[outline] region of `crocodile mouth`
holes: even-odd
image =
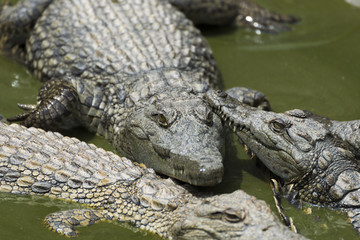
[[[172,169],[171,176],[182,181],[187,182],[193,185],[200,186],[212,186],[220,183],[222,179],[224,171],[222,161],[222,155],[194,156],[186,156],[174,153],[169,149],[163,147],[159,145],[153,143],[152,146],[159,157],[159,161],[163,162],[163,166],[168,165],[168,170]],[[163,172],[163,174],[170,175],[168,172]]]
[[[221,117],[224,121],[238,137],[239,141],[243,146],[246,153],[253,159],[260,159],[261,161],[269,170],[285,180],[291,179],[300,175],[301,174],[297,168],[297,163],[295,159],[288,152],[283,149],[277,147],[276,143],[272,142],[271,138],[264,133],[264,137],[268,142],[259,140],[259,139],[252,129],[251,123],[250,125],[243,124],[231,118],[225,111],[222,106],[213,107],[213,111]]]
[[[213,186],[219,184],[221,181],[224,173],[223,164],[223,158],[220,150],[219,150],[214,147],[201,145],[195,148],[192,146],[188,149],[180,147],[176,144],[171,144],[171,139],[167,142],[153,140],[154,133],[143,129],[138,124],[131,124],[126,134],[126,137],[129,142],[126,149],[127,156],[138,162],[144,163],[148,167],[153,168],[156,172],[196,186]]]
[[[221,106],[213,106],[212,108],[215,113],[218,114],[234,133],[239,133],[248,136],[254,136],[251,131],[250,128],[245,125],[246,124],[235,123],[235,121],[231,119],[231,117],[227,114],[225,112]],[[256,158],[256,156],[251,150],[244,142],[240,136],[238,136],[239,142],[243,145],[244,149],[251,157],[252,158]]]
[[[202,226],[198,226],[195,224],[196,225],[188,226],[182,226],[182,231],[181,235],[182,239],[209,239],[220,240],[224,239],[224,235],[223,237],[222,234],[211,228]]]
[[[166,163],[162,166],[167,166],[167,173],[164,173],[182,181],[187,182],[193,185],[198,186],[213,186],[218,184],[221,182],[224,172],[221,154],[217,155],[201,156],[196,155],[194,156],[186,156],[174,153],[171,151],[169,151],[169,155],[167,159],[163,160],[159,160]]]

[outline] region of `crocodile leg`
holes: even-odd
[[[75,105],[78,101],[78,96],[76,91],[72,85],[69,82],[60,80],[52,80],[44,83],[38,94],[38,101],[37,105],[31,105],[19,104],[19,107],[28,111],[14,117],[6,119],[10,122],[21,121],[22,124],[29,127],[31,126],[44,128],[45,129],[56,129],[56,123],[61,122],[63,118],[69,115],[72,111]]]
[[[184,13],[190,19],[196,24],[217,25],[223,25],[229,23],[233,21],[237,15],[238,4],[236,0],[220,0],[216,1],[216,3],[212,0],[168,0],[170,3]]]
[[[249,88],[239,87],[235,87],[230,89],[229,89],[225,92],[228,94],[232,97],[243,103],[248,105],[254,107],[264,110],[268,110],[267,111],[271,110],[270,104],[264,94],[258,91]]]
[[[24,45],[27,38],[32,28],[36,21],[44,10],[53,0],[25,0],[19,2],[13,6],[5,5],[0,8],[0,49],[22,59],[24,54]]]
[[[49,228],[55,232],[68,237],[74,237],[78,235],[78,234],[74,227],[81,226],[88,226],[103,220],[106,220],[105,216],[99,211],[90,209],[74,209],[70,210],[62,211],[48,215],[45,219],[45,224],[49,226]]]

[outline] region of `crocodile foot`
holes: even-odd
[[[253,107],[255,107],[259,109],[268,111],[272,109],[269,102],[263,93],[249,88],[239,87],[234,87],[232,88],[227,90],[226,93],[230,95],[232,97],[243,103]]]
[[[286,226],[288,226],[292,231],[297,233],[297,230],[293,220],[291,217],[287,217],[282,206],[282,202],[281,200],[283,195],[283,191],[282,186],[280,186],[277,180],[273,179],[272,178],[270,182],[274,197],[274,201],[278,212]]]
[[[34,126],[35,127],[39,127],[45,129],[55,129],[56,124],[62,121],[63,117],[68,116],[71,112],[77,100],[77,95],[75,90],[67,81],[61,81],[56,80],[52,81],[45,82],[39,92],[38,97],[38,102],[36,105],[24,104],[17,104],[20,108],[27,111],[27,112],[18,115],[7,119],[10,122],[19,122],[24,125],[28,127]]]
[[[90,225],[106,219],[100,211],[93,210],[89,209],[71,209],[73,210],[68,210],[54,213],[47,216],[44,221],[49,228],[55,232],[68,237],[74,237],[78,236],[78,234],[74,227],[81,226],[88,226]]]

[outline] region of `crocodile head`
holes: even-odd
[[[223,172],[222,154],[224,142],[223,133],[223,127],[220,118],[214,114],[208,104],[202,99],[192,94],[188,94],[185,96],[180,96],[163,99],[158,99],[151,104],[132,112],[126,120],[125,127],[119,135],[122,138],[118,140],[119,150],[126,156],[139,162],[143,163],[148,167],[152,168],[159,173],[167,175],[191,184],[201,186],[209,186],[217,184],[222,180]]]
[[[349,141],[338,135],[340,125],[344,130],[352,128],[344,126],[349,123],[355,131],[355,125],[359,129],[359,123],[332,121],[326,118],[315,115],[309,112],[296,109],[280,113],[269,112],[250,107],[241,103],[224,92],[218,91],[209,91],[206,97],[212,107],[229,125],[239,138],[242,143],[266,165],[268,169],[281,178],[288,184],[293,184],[299,192],[300,197],[305,200],[317,204],[326,204],[335,205],[335,203],[347,204],[343,197],[351,197],[349,193],[360,188],[360,170],[358,150],[354,148],[355,140]],[[358,133],[351,134],[355,137]],[[354,139],[349,136],[349,140]]]
[[[169,230],[170,239],[215,239],[219,240],[228,239],[283,239],[285,235],[288,239],[304,239],[279,222],[266,203],[247,194],[243,190],[238,190],[232,193],[209,197],[198,201],[195,204],[190,201],[183,207],[178,209],[180,216],[176,219],[179,219]]]

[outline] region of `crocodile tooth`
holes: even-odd
[[[233,132],[236,132],[237,126],[235,124],[233,127]]]
[[[251,153],[251,158],[252,160],[256,159],[256,155],[252,152]]]
[[[280,194],[280,190],[278,182],[276,179],[270,179],[271,182],[276,193],[279,194]]]
[[[244,145],[244,149],[247,154],[249,154],[249,149],[247,145],[245,143]]]
[[[294,184],[290,184],[288,187],[288,192],[291,192],[293,190]]]

